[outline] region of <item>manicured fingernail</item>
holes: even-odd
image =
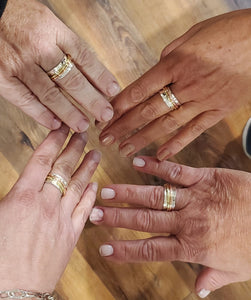
[[[111,120],[113,116],[114,113],[112,108],[108,107],[109,108],[106,108],[103,112],[101,117],[102,121],[106,122]]]
[[[166,149],[163,149],[162,151],[157,154],[157,158],[161,161],[166,159],[170,156],[170,152]]]
[[[93,153],[93,158],[92,156],[93,161],[97,162],[98,164],[100,162],[101,158],[102,155],[100,151],[95,150]]]
[[[211,291],[203,289],[199,291],[198,296],[201,298],[206,298],[211,292]]]
[[[97,193],[98,187],[98,183],[97,182],[93,182],[92,185],[92,190],[96,193]]]
[[[110,145],[111,144],[115,141],[115,137],[112,135],[108,134],[100,138],[101,143],[106,146]]]
[[[126,157],[133,153],[135,150],[135,146],[132,144],[127,144],[120,149],[120,154],[122,157]]]
[[[119,87],[118,83],[114,82],[112,83],[108,86],[107,91],[110,96],[114,96],[118,94],[120,91],[120,85]]]
[[[104,213],[103,212],[102,210],[97,208],[93,208],[92,212],[91,213],[89,218],[91,222],[97,222],[102,220],[103,218]]]
[[[77,126],[77,130],[78,132],[82,132],[86,131],[89,127],[89,121],[88,121],[84,119],[80,121]]]
[[[113,247],[110,245],[103,245],[99,248],[99,252],[101,256],[106,256],[104,257],[108,256],[111,256],[114,252]]]
[[[101,191],[101,198],[105,200],[108,199],[113,199],[115,196],[115,191],[113,189],[107,188],[103,188]]]
[[[58,119],[54,118],[52,126],[54,130],[60,128],[61,124],[61,121]]]
[[[89,140],[88,139],[88,135],[87,132],[83,132],[78,135],[85,141]]]
[[[133,160],[133,165],[137,167],[144,167],[145,165],[145,161],[143,159],[135,157]]]

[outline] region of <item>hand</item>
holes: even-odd
[[[157,156],[159,160],[164,160],[176,154],[208,128],[220,121],[226,114],[237,109],[250,99],[251,89],[250,81],[251,75],[251,57],[250,53],[251,43],[251,9],[234,12],[216,17],[205,21],[194,26],[189,31],[166,47],[163,52],[159,63],[120,93],[112,102],[115,113],[113,120],[103,131],[99,137],[103,145],[109,145],[117,140],[122,141],[119,146],[121,156],[130,156],[157,139],[170,136],[169,140],[158,149]],[[161,98],[158,92],[166,85],[170,85],[172,91],[182,105],[180,108],[171,112]]]
[[[0,290],[24,289],[40,292],[52,292],[64,270],[86,222],[96,198],[97,184],[89,182],[100,160],[100,153],[95,151],[89,152],[75,172],[74,171],[87,141],[86,133],[73,135],[64,151],[57,157],[68,135],[68,128],[64,126],[58,130],[51,132],[47,138],[35,152],[20,178],[8,195],[0,203],[0,240],[1,244],[0,251]],[[55,173],[61,176],[69,183],[67,191],[64,198],[56,187],[49,183],[44,183],[48,173]]]
[[[109,121],[113,115],[113,108],[104,96],[114,96],[119,91],[119,87],[115,79],[108,71],[96,58],[85,43],[56,17],[47,7],[35,0],[9,0],[3,15],[0,20],[0,92],[3,97],[21,109],[41,124],[51,129],[58,129],[61,125],[61,120],[77,132],[83,132],[89,127],[89,119],[69,101],[65,95],[68,94],[99,121]],[[66,54],[70,54],[75,65],[71,71],[62,79],[51,80],[46,72],[56,67]]]
[[[201,296],[205,295],[205,291],[212,291],[232,282],[243,281],[251,279],[251,243],[250,239],[251,229],[251,198],[250,194],[251,174],[240,171],[221,169],[197,169],[168,162],[162,162],[150,157],[134,158],[134,165],[137,170],[158,176],[178,187],[177,192],[175,210],[170,212],[163,210],[164,187],[160,186],[110,185],[102,190],[101,197],[110,203],[119,202],[125,202],[134,205],[134,208],[94,207],[89,219],[95,224],[126,228],[141,231],[164,234],[150,239],[129,241],[112,241],[100,248],[100,254],[113,261],[127,262],[148,261],[183,261],[201,264],[207,266],[197,278],[196,290]]]

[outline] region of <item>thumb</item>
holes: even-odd
[[[208,268],[204,268],[200,274],[198,275],[195,286],[196,290],[197,293],[200,298],[206,298],[210,293],[211,292],[233,282],[240,281],[237,274],[236,273],[226,272],[214,269]]]

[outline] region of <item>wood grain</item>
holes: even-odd
[[[250,1],[218,0],[149,0],[43,0],[47,5],[73,30],[89,43],[100,59],[113,73],[118,79],[123,88],[136,79],[157,62],[161,51],[168,43],[186,31],[195,23],[218,14],[250,5]],[[111,300],[109,299],[150,300],[194,300],[199,298],[194,294],[194,282],[201,267],[180,262],[168,263],[118,264],[107,262],[98,255],[98,248],[102,243],[114,239],[132,239],[143,238],[149,235],[127,230],[96,227],[88,222],[74,252],[70,263],[57,287],[57,292],[62,299]],[[241,135],[243,126],[251,114],[251,105],[247,105],[204,133],[186,148],[173,158],[174,161],[193,166],[223,167],[251,171],[250,161],[245,157],[241,145]],[[48,131],[40,126],[4,100],[0,99],[1,108],[0,113],[0,158],[1,170],[0,195],[4,196],[24,167],[36,147],[44,138]],[[115,145],[109,149],[100,147],[98,140],[98,130],[92,125],[89,134],[90,138],[86,151],[97,147],[103,152],[103,159],[93,179],[99,182],[100,187],[112,183],[157,184],[162,183],[158,178],[138,173],[131,168],[131,159],[120,158]],[[228,286],[210,295],[207,299],[214,300],[250,300],[251,283],[247,282]],[[146,148],[142,153],[150,155],[155,153],[158,142]],[[98,196],[97,202],[102,203]]]

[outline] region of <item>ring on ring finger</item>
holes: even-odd
[[[176,97],[172,92],[169,86],[167,86],[160,90],[159,93],[160,95],[165,104],[166,104],[171,111],[178,109],[181,105],[181,104]]]
[[[167,183],[163,186],[164,190],[163,208],[164,210],[171,211],[175,209],[176,202],[177,188]]]
[[[47,72],[47,73],[50,78],[50,79],[54,81],[58,79],[62,79],[70,72],[74,65],[74,63],[73,63],[70,55],[68,54],[66,54],[58,65],[51,70]]]
[[[65,194],[67,189],[68,184],[65,179],[61,176],[57,174],[53,173],[49,174],[48,174],[46,178],[45,183],[47,183],[51,184],[55,187],[60,191],[62,198]]]

